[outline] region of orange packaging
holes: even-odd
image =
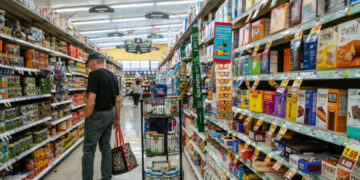
[[[272,34],[282,30],[286,29],[288,25],[288,3],[283,3],[283,4],[275,8],[271,11],[271,15],[270,30],[270,34]]]
[[[322,160],[321,165],[321,175],[326,178],[330,179],[343,180],[349,180],[349,172],[348,172],[337,167],[337,164],[338,160]]]
[[[336,63],[336,67],[345,67],[360,66],[360,30],[359,23],[360,19],[357,19],[343,23],[338,26],[339,29],[338,34],[337,52],[336,56],[337,58]]]
[[[243,159],[251,159],[254,151],[254,147],[250,146],[247,146],[249,147],[245,149],[244,144],[238,144],[239,154],[239,156]]]
[[[286,48],[288,49],[284,49],[284,59],[283,68],[283,72],[290,72],[290,48]]]
[[[346,128],[347,104],[347,90],[335,89],[329,89],[328,96],[327,118],[327,128],[328,130],[332,130],[336,132],[346,132]]]
[[[0,38],[0,53],[2,53],[2,40]]]
[[[269,30],[270,24],[270,19],[268,18],[262,18],[257,21],[252,23],[251,26],[251,41],[253,41],[253,42],[264,38],[269,35],[270,28]]]

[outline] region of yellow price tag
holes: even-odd
[[[249,147],[249,143],[247,141],[244,146],[245,150],[246,149]]]
[[[246,87],[249,89],[251,89],[250,84],[250,80],[248,79],[246,79],[245,84],[246,82]]]
[[[235,155],[235,162],[237,165],[238,159]]]
[[[309,180],[307,177],[303,176],[302,179],[303,180]]]
[[[314,25],[311,30],[310,34],[315,34],[319,32],[322,26],[322,24],[320,23],[315,25]]]
[[[254,49],[254,53],[256,54],[258,52],[260,45],[258,44],[257,43]]]
[[[244,118],[245,114],[241,114],[239,118],[240,120]]]
[[[249,115],[246,119],[246,122],[250,122],[252,117],[252,116]]]
[[[255,148],[254,154],[257,158],[259,156],[260,152],[261,151],[257,148]]]
[[[354,168],[357,163],[360,154],[360,150],[353,147],[347,146],[344,149],[344,150],[341,157],[340,157],[338,165],[345,169],[349,171],[353,171]]]
[[[285,175],[284,176],[288,179],[292,179],[293,177],[297,172],[295,169],[291,168],[285,173]]]
[[[350,160],[357,161],[359,157],[360,152],[359,150],[349,146],[346,146],[343,152],[342,156],[349,158]]]
[[[296,31],[294,38],[294,40],[298,40],[302,39],[303,31],[301,30],[297,32]]]
[[[344,75],[345,78],[347,78],[350,70],[351,69],[347,69]]]
[[[347,12],[347,15],[350,15],[353,8],[353,6],[351,6]]]
[[[236,139],[236,137],[234,133],[232,136],[233,139]]]
[[[265,47],[267,49],[271,47],[272,43],[271,39],[270,41],[268,41]]]
[[[268,154],[265,159],[266,160],[264,160],[266,164],[270,163],[272,158],[273,157],[269,154]]]
[[[229,137],[230,135],[229,131],[226,136]]]
[[[277,126],[277,123],[275,122],[273,122],[270,127],[269,131],[270,131],[274,132]]]
[[[257,123],[256,124],[256,125],[261,126],[263,122],[263,119],[258,119]]]
[[[258,80],[255,80],[254,84],[252,85],[251,90],[255,90],[257,87],[260,81],[260,79],[256,79]]]
[[[277,171],[279,170],[283,163],[281,161],[277,161],[273,166],[273,169]]]

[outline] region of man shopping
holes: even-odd
[[[82,163],[82,180],[92,180],[94,172],[93,168],[94,166],[94,159],[97,143],[99,143],[99,148],[102,154],[101,167],[102,180],[110,180],[112,177],[112,168],[111,149],[110,142],[112,127],[117,128],[120,126],[120,99],[118,83],[117,79],[113,73],[105,68],[104,62],[105,60],[104,56],[98,52],[94,52],[90,54],[86,63],[91,71],[89,75],[87,89],[88,96],[87,105],[85,108],[85,115],[86,117],[84,129],[85,130],[84,135],[83,154]]]

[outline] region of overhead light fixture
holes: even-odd
[[[138,18],[129,18],[117,19],[113,19],[112,22],[118,22],[131,21],[135,21],[146,20],[146,18],[140,17]]]
[[[105,47],[100,49],[115,49],[117,47],[114,46],[112,47]]]
[[[73,24],[77,25],[92,24],[104,23],[108,23],[112,21],[108,20],[95,20],[93,21],[87,21],[77,22],[73,22]]]
[[[117,30],[113,29],[108,29],[110,30],[97,30],[93,31],[81,32],[83,34],[88,34],[99,33],[103,33],[114,32]]]
[[[55,11],[59,13],[62,12],[66,12],[81,11],[86,11],[90,9],[86,7],[80,7],[78,8],[69,8],[55,9]]]
[[[132,4],[125,4],[113,5],[109,7],[116,8],[125,8],[136,7],[140,7],[153,6],[156,4],[154,3],[136,3]]]
[[[102,30],[86,31],[80,33],[85,34],[87,34],[102,33],[118,31],[136,30],[147,29],[154,28],[158,28],[175,27],[179,27],[184,25],[180,24],[172,24],[170,25],[160,25],[152,26],[142,27],[128,28],[116,29]]]
[[[103,37],[93,38],[89,38],[89,40],[94,41],[102,40],[113,39],[118,39],[126,37],[133,37],[146,36],[150,34],[148,33],[144,33],[146,34],[131,35],[126,35],[119,37]],[[168,33],[166,32],[162,32],[164,33],[156,33],[159,34],[164,35],[168,35]],[[179,32],[170,32],[170,35],[174,35],[175,34]]]
[[[195,1],[168,1],[164,2],[157,2],[156,5],[168,5],[183,4],[189,4],[197,2]]]
[[[108,45],[119,45],[124,44],[124,41],[120,41],[116,42],[110,42],[98,43],[99,46]],[[156,39],[151,41],[155,42],[153,41],[157,42],[168,41],[170,39],[170,41],[174,39],[174,38],[163,38],[161,39]]]

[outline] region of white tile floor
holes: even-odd
[[[130,143],[133,151],[134,152],[140,166],[130,172],[120,175],[113,177],[113,180],[123,180],[132,179],[136,180],[141,179],[141,143],[140,139],[141,135],[140,110],[138,109],[134,109],[133,106],[132,101],[126,98],[123,106],[121,112],[121,120],[122,130],[124,137],[125,141]],[[42,179],[49,180],[81,180],[81,170],[82,144],[72,152],[57,166]],[[196,179],[194,172],[193,172],[189,163],[186,159],[185,155],[183,155],[183,159],[184,177],[185,180],[192,180]],[[94,169],[94,179],[97,180],[101,178],[100,168],[101,156],[99,149],[97,149],[95,160]],[[114,136],[111,140],[113,145],[115,142]],[[150,163],[150,161],[145,159],[146,164]],[[173,160],[176,161],[176,159]]]

